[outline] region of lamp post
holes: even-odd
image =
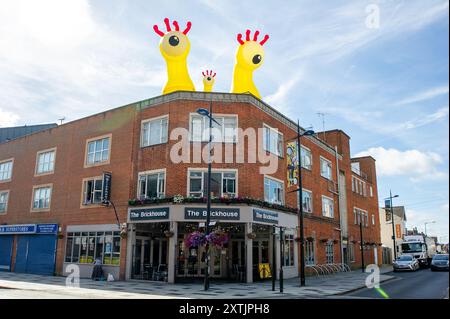
[[[301,168],[302,164],[301,159],[301,136],[311,136],[316,133],[312,130],[307,130],[302,133],[300,131],[300,126],[298,120],[297,127],[297,152],[298,164],[297,168],[298,182],[298,188],[294,191],[298,192],[299,214],[300,250],[300,261],[301,265],[300,272],[300,286],[305,286],[305,267],[304,244],[304,227],[303,204],[303,200],[302,179]]]
[[[395,237],[395,224],[394,209],[392,199],[394,198],[398,198],[399,196],[400,195],[396,195],[392,196],[392,192],[390,189],[390,197],[385,199],[385,209],[386,207],[386,200],[389,199],[389,210],[391,215],[392,229],[393,250],[394,252],[394,260],[398,259],[397,258],[396,235]]]
[[[360,248],[361,252],[361,261],[362,271],[364,274],[365,270],[364,253],[363,233],[363,216],[360,212],[359,217],[360,215],[360,220],[359,224],[360,228],[360,240],[361,244]]]
[[[205,236],[209,236],[209,229],[211,210],[211,154],[212,132],[212,123],[213,121],[219,125],[221,125],[217,121],[213,119],[212,108],[212,101],[210,101],[209,110],[202,108],[197,109],[197,113],[208,118],[209,120],[209,131],[208,154],[208,172],[207,195],[207,211],[205,229]],[[205,268],[204,289],[205,291],[209,289],[209,245],[210,244],[206,243],[205,250]]]
[[[435,223],[435,221],[431,221],[429,222],[425,222],[424,225],[425,236],[427,236],[427,227],[426,229],[427,224],[431,224]]]

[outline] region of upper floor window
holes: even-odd
[[[6,160],[2,162],[0,162],[0,181],[8,181],[11,179],[13,166],[13,161],[11,158],[10,160]]]
[[[354,224],[356,225],[360,225],[361,222],[364,227],[368,227],[368,221],[369,219],[368,212],[358,208],[354,208]],[[372,223],[374,223],[374,215],[372,215]]]
[[[263,130],[263,140],[264,150],[281,157],[282,155],[283,157],[283,136],[277,129],[264,125]]]
[[[330,198],[325,196],[322,196],[322,215],[326,217],[333,218],[334,216],[334,203],[333,199]]]
[[[307,169],[310,170],[311,170],[312,166],[312,155],[310,150],[302,146],[301,149],[301,155],[302,167]]]
[[[50,173],[54,171],[55,159],[55,151],[54,149],[52,150],[38,152],[37,157],[36,174],[41,174]]]
[[[50,204],[52,188],[51,186],[44,186],[40,187],[35,187],[33,190],[33,204],[32,206],[33,210],[45,209],[49,209],[50,208]]]
[[[101,204],[102,200],[103,181],[102,177],[92,177],[94,178],[89,178],[84,180],[83,183],[83,205],[86,205]]]
[[[370,197],[373,197],[373,188],[374,187],[370,186],[369,185]]]
[[[163,198],[165,195],[165,171],[156,172],[142,173],[139,174],[139,186],[138,190],[140,199],[157,198]]]
[[[237,142],[237,115],[216,115],[212,117],[216,122],[212,121],[212,127],[211,134],[213,142],[218,142],[233,143]],[[191,131],[191,141],[196,142],[209,142],[209,118],[207,117],[194,114],[195,115],[191,115],[190,125]]]
[[[312,192],[303,189],[302,193],[303,201],[303,212],[310,213],[312,213],[312,202],[313,204]]]
[[[93,140],[88,140],[87,145],[87,152],[86,165],[93,165],[105,163],[109,162],[110,150],[110,144],[111,136],[107,136],[109,137],[105,137]]]
[[[213,171],[211,175],[211,195],[217,197],[235,197],[237,194],[237,171],[222,171],[224,172]],[[206,171],[193,171],[195,170],[189,172],[189,184],[188,182],[189,190],[189,196],[196,197],[204,197],[207,195],[208,175]]]
[[[332,162],[322,157],[320,158],[321,170],[321,176],[326,178],[330,180],[332,179]]]
[[[264,177],[264,197],[266,202],[274,203],[277,204],[282,205],[284,202],[284,184],[281,182],[268,177]]]
[[[7,209],[9,195],[9,191],[0,191],[0,214],[2,214],[6,213]]]
[[[142,122],[141,133],[141,147],[143,147],[165,143],[167,142],[168,138],[168,116],[167,116],[146,120]]]
[[[376,221],[375,223],[375,216],[373,213],[371,217],[372,217],[372,225],[375,225]]]

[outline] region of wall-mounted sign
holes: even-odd
[[[109,172],[105,172],[103,173],[102,192],[102,203],[107,205],[108,204],[109,204],[111,193],[111,186],[112,174]]]
[[[254,221],[263,222],[267,223],[278,224],[278,213],[273,212],[264,210],[257,209],[253,209],[253,219]]]
[[[58,224],[38,224],[36,229],[36,233],[41,234],[56,234],[58,231]]]
[[[395,225],[396,233],[396,237],[398,238],[402,238],[402,236],[401,225],[397,224]]]
[[[210,217],[211,220],[240,220],[240,208],[211,208],[211,212]],[[207,208],[187,207],[185,209],[185,219],[196,220],[206,220],[207,214]]]
[[[0,228],[0,234],[32,234],[36,233],[36,224],[23,224],[21,225],[1,225]]]
[[[151,208],[133,209],[129,211],[129,221],[150,220],[155,220],[168,219],[169,217],[169,207],[163,207],[159,208]]]

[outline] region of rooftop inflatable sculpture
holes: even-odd
[[[153,29],[161,38],[159,46],[162,55],[166,62],[168,79],[163,91],[163,95],[176,91],[195,91],[194,85],[189,75],[187,64],[187,59],[190,49],[190,43],[187,34],[191,28],[191,22],[187,22],[185,30],[181,32],[177,21],[173,21],[174,31],[172,29],[168,18],[164,18],[167,33],[161,32],[156,24]],[[260,67],[263,63],[264,59],[264,51],[263,46],[270,36],[266,35],[259,43],[258,40],[259,31],[255,32],[252,39],[250,37],[251,30],[246,30],[246,37],[244,42],[241,34],[237,35],[239,46],[237,50],[232,82],[231,89],[231,93],[250,93],[259,98],[261,97],[253,81],[253,71]],[[214,84],[216,74],[211,71],[202,72],[204,88],[204,92],[211,92]]]
[[[195,91],[194,85],[189,75],[187,65],[187,59],[190,49],[190,42],[187,35],[191,27],[191,22],[187,22],[185,30],[181,32],[177,21],[173,21],[174,30],[172,30],[168,18],[164,19],[167,32],[165,33],[159,30],[157,25],[154,25],[153,29],[161,38],[159,46],[160,47],[160,51],[167,64],[167,71],[168,79],[162,93],[165,94],[180,90],[191,91]]]

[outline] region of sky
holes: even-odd
[[[265,62],[254,74],[254,81],[264,101],[294,120],[299,119],[302,126],[316,129],[341,129],[351,136],[352,156],[372,155],[377,161],[380,206],[391,189],[396,198],[393,205],[405,205],[409,228],[416,227],[423,232],[425,222],[436,222],[427,226],[428,234],[438,236],[440,241],[448,242],[449,216],[449,2],[444,0],[324,1],[245,1],[195,0],[191,1],[105,0],[0,0],[0,127],[56,122],[62,117],[67,122],[112,108],[160,95],[166,79],[165,64],[158,47],[159,38],[151,28],[156,23],[164,30],[163,18],[177,19],[181,27],[191,20],[192,28],[188,35],[191,43],[188,68],[197,90],[202,90],[201,70],[212,69],[217,73],[214,91],[229,92],[237,44],[236,35],[249,28],[271,36],[265,45]]]

